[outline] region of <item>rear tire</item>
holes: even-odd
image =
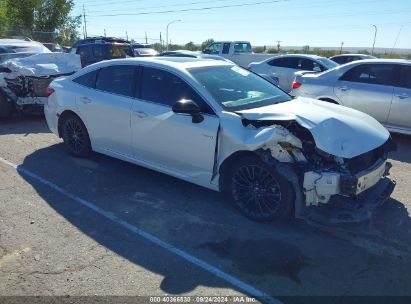
[[[73,114],[69,114],[64,116],[61,125],[61,134],[66,147],[69,153],[74,156],[80,158],[86,158],[90,156],[92,152],[90,138],[87,130],[84,124],[81,119],[77,116]]]
[[[225,194],[231,199],[242,214],[251,219],[260,222],[266,222],[289,217],[292,212],[295,200],[292,186],[286,179],[276,172],[275,168],[265,163],[257,157],[247,156],[233,162],[228,170],[227,174],[224,181],[225,187]]]
[[[1,92],[0,95],[0,119],[5,119],[10,117],[13,111],[13,104],[7,100],[3,94]]]

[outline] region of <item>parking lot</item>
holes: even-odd
[[[398,182],[392,198],[374,216],[372,223],[357,232],[346,233],[332,229],[319,229],[298,221],[286,223],[258,224],[243,217],[217,193],[150,170],[97,154],[86,160],[69,157],[61,141],[50,133],[43,118],[18,116],[0,124],[0,269],[0,295],[136,295],[143,296],[176,295],[206,296],[261,295],[280,300],[287,296],[374,296],[411,295],[411,260],[407,244],[411,244],[411,220],[407,212],[411,207],[411,137],[394,135],[399,150],[389,156],[393,165],[391,176]]]

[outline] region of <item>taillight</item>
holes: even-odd
[[[297,89],[301,87],[302,83],[295,81],[294,81],[292,85],[292,86],[293,89]]]
[[[45,92],[45,97],[49,97],[50,95],[54,93],[54,89],[50,88],[51,87],[46,87]]]

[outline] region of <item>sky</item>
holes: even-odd
[[[395,48],[411,48],[411,0],[243,0],[121,0],[74,0],[75,4],[73,15],[83,14],[83,4],[86,13],[87,29],[88,35],[103,35],[105,30],[107,36],[126,37],[126,31],[129,39],[143,42],[146,33],[150,43],[157,42],[161,35],[165,40],[167,24],[175,20],[182,20],[169,25],[169,40],[173,43],[184,44],[190,41],[198,44],[209,38],[216,40],[248,40],[255,46],[276,45],[278,40],[282,46],[302,46],[323,47],[328,46],[339,47],[342,42],[348,47],[372,47],[375,31],[374,24],[377,28],[376,47]]]

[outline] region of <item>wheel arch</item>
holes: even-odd
[[[228,171],[228,167],[229,169],[230,165],[236,161],[241,158],[248,157],[248,156],[259,157],[257,153],[255,151],[241,150],[233,153],[224,159],[222,163],[220,165],[218,170],[220,178],[219,179],[219,187],[221,192],[224,192],[226,188],[226,184],[225,175]]]
[[[83,119],[76,113],[74,111],[67,109],[68,110],[64,110],[60,115],[59,113],[58,124],[58,134],[61,139],[62,135],[61,130],[63,119],[69,115],[74,115],[76,116],[85,124]],[[87,126],[86,127],[87,129]]]
[[[340,103],[336,100],[332,98],[326,97],[321,97],[317,99],[319,100],[335,104],[340,105]]]

